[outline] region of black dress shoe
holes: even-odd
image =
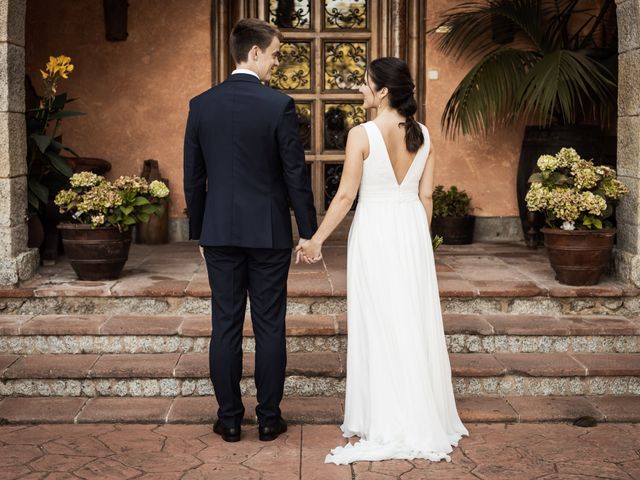
[[[241,427],[236,427],[228,428],[223,425],[220,420],[217,420],[214,425],[213,430],[215,433],[221,435],[224,441],[229,442],[235,442],[240,441],[241,437]]]
[[[270,427],[264,426],[259,426],[259,439],[262,441],[270,441],[274,440],[282,433],[287,432],[287,425],[285,421],[280,416],[277,421],[275,426]]]

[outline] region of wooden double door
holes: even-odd
[[[241,18],[252,17],[261,18],[276,26],[283,32],[285,39],[281,50],[282,58],[279,67],[272,77],[271,85],[295,98],[301,137],[304,144],[307,164],[311,174],[316,209],[320,214],[324,213],[335,193],[340,180],[347,132],[350,128],[369,119],[368,114],[362,107],[362,96],[357,90],[363,81],[366,65],[370,60],[383,56],[396,56],[407,60],[414,76],[419,105],[423,106],[425,93],[425,36],[426,0],[212,0],[212,47],[213,83],[217,84],[225,79],[234,66],[228,51],[228,37],[233,24]],[[424,120],[424,108],[420,108],[417,118]]]

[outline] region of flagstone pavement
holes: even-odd
[[[272,442],[259,442],[255,426],[243,426],[243,440],[238,443],[226,443],[212,433],[210,425],[134,425],[90,424],[0,426],[0,479],[135,479],[284,480],[293,479],[316,480],[376,480],[399,479],[407,480],[436,479],[441,480],[504,479],[533,480],[640,479],[640,424],[602,424],[586,428],[565,424],[487,424],[471,423],[466,425],[470,432],[451,453],[452,462],[407,461],[359,462],[347,467],[322,463],[330,448],[344,442],[336,425],[290,425],[288,432]]]

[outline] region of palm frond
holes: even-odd
[[[560,49],[567,48],[569,41],[569,22],[573,14],[576,13],[576,6],[580,0],[554,0],[550,2],[542,2],[543,15],[546,20],[546,29],[542,51],[548,52]]]
[[[615,99],[616,81],[607,68],[581,51],[558,50],[544,56],[534,65],[528,71],[517,94],[518,100],[516,108],[519,114],[526,119],[533,120],[542,125],[550,125],[555,119],[566,123],[574,123],[580,114],[587,114],[593,111],[604,113]]]
[[[500,28],[523,32],[535,48],[540,48],[545,36],[542,12],[539,0],[488,0],[483,2],[477,1],[465,2],[449,10],[443,17],[439,25],[447,27],[448,31],[442,34],[437,43],[438,48],[447,55],[453,55],[457,61],[464,56],[473,58],[485,55],[496,47],[488,32],[497,29],[493,19],[498,18],[505,20]],[[433,33],[437,27],[428,32]]]
[[[589,46],[596,47],[595,34],[602,25],[606,18],[609,9],[612,5],[613,0],[605,0],[601,6],[599,13],[593,20],[593,24],[589,32],[581,38],[578,34],[582,29],[577,32],[575,36],[575,41],[581,40],[579,44],[575,44],[577,48],[585,48]],[[589,21],[585,23],[585,26],[591,22]],[[608,45],[601,45],[602,47],[606,47]]]
[[[487,134],[499,127],[511,123],[517,113],[516,109],[518,88],[527,71],[538,59],[536,52],[504,47],[499,47],[487,55],[469,71],[456,88],[446,105],[440,121],[446,136],[454,137],[459,134]]]

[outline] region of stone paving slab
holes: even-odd
[[[639,296],[640,289],[618,281],[605,275],[597,285],[580,287],[563,285],[556,281],[544,248],[530,249],[520,242],[480,242],[469,245],[444,245],[436,253],[436,269],[441,297],[612,297]],[[0,298],[53,297],[75,296],[98,297],[207,297],[211,295],[204,265],[194,241],[154,246],[132,245],[129,260],[120,278],[112,281],[79,281],[64,257],[54,266],[41,267],[36,277],[15,288],[0,289]],[[346,246],[342,244],[327,245],[323,251],[324,261],[314,265],[292,263],[288,285],[290,297],[344,297],[346,293]]]
[[[331,448],[346,443],[337,425],[290,425],[289,430],[273,442],[259,442],[256,426],[244,426],[240,443],[226,443],[211,431],[211,425],[133,425],[113,424],[0,426],[0,478],[126,479],[130,478],[238,480],[387,480],[391,479],[412,480],[513,480],[555,480],[620,479],[631,480],[640,478],[640,424],[601,424],[586,428],[565,424],[466,423],[469,433],[450,452],[451,462],[420,460],[389,460],[374,462],[361,462],[340,466],[324,463],[325,456]]]

